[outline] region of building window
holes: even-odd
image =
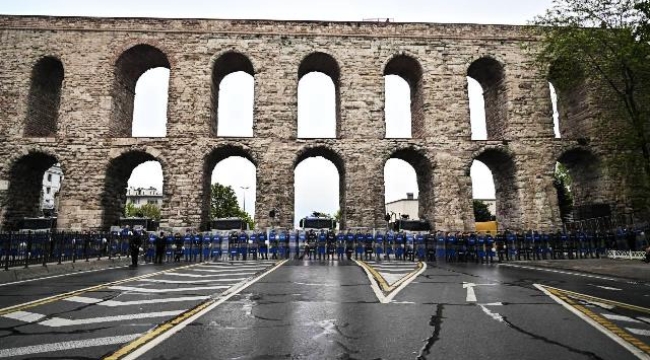
[[[51,193],[51,188],[49,187],[46,188],[46,193],[49,194]]]
[[[47,177],[47,181],[50,182],[52,181],[52,174],[48,174]]]
[[[157,203],[157,200],[148,200],[148,204],[152,204],[157,205],[158,201]]]

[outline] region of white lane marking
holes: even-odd
[[[6,349],[0,349],[0,358],[21,356],[60,351],[101,346],[120,344],[128,342],[137,338],[142,334],[134,334],[130,335],[114,336],[100,338],[53,343]]]
[[[102,302],[95,303],[98,305],[110,307],[125,306],[140,305],[160,303],[180,302],[189,301],[196,301],[205,300],[211,296],[190,296],[188,297],[177,297],[173,298],[153,299],[146,300],[128,301],[118,301],[112,300],[102,301],[101,299],[97,299]],[[87,299],[91,299],[93,298],[73,297],[64,299],[65,301],[87,303]]]
[[[137,292],[144,293],[161,293],[174,292],[189,291],[206,290],[225,289],[231,287],[227,285],[220,285],[218,286],[192,287],[183,288],[167,289],[153,289],[136,287],[126,286],[112,286],[108,289],[127,291]]]
[[[0,284],[0,287],[7,286],[24,283],[37,281],[42,280],[46,280],[56,278],[89,273],[102,271],[127,267],[126,265],[124,266],[116,267],[101,269],[90,270],[84,271],[72,272],[64,274],[56,275],[25,280],[18,281],[7,283]]]
[[[191,271],[202,272],[217,273],[234,272],[236,276],[240,274],[237,273],[241,273],[244,271],[237,269],[222,269],[216,270],[210,269],[196,268],[195,268]],[[248,269],[246,270],[250,272],[252,270],[261,271],[265,269],[266,268],[257,268],[255,269]]]
[[[586,284],[588,285],[596,287],[607,290],[616,291],[621,291],[622,289],[611,287],[598,285],[592,284]]]
[[[638,317],[636,318],[644,322],[649,323],[650,323],[650,318],[644,317]]]
[[[64,299],[62,299],[66,301],[73,302],[87,304],[95,304],[104,301],[104,300],[100,298],[96,298],[79,296],[73,296]]]
[[[174,276],[182,277],[199,278],[206,278],[219,277],[232,276],[236,274],[202,274],[180,273],[166,273],[163,275]],[[235,275],[246,276],[251,276],[255,274],[255,272],[243,272]]]
[[[494,286],[498,284],[477,284],[473,283],[463,282],[463,288],[467,289],[466,301],[469,302],[476,302],[477,300],[474,289],[475,286]]]
[[[228,290],[221,294],[219,294],[220,298],[213,303],[202,310],[191,316],[166,332],[140,347],[123,358],[122,360],[132,360],[137,358],[161,343],[199,318],[231,298],[274,271],[289,260],[285,260],[278,263],[272,268],[258,276]]]
[[[24,311],[17,311],[4,315],[3,316],[3,317],[15,320],[26,322],[36,322],[47,316],[42,314]]]
[[[500,266],[519,268],[538,271],[543,271],[563,274],[597,279],[611,281],[628,283],[629,284],[636,284],[635,282],[625,281],[620,280],[622,279],[616,279],[608,277],[601,276],[575,272],[566,271],[547,268],[539,267],[528,266],[515,264],[503,264],[497,264]]]
[[[174,311],[166,311],[147,313],[141,313],[92,318],[78,319],[68,319],[55,317],[41,322],[38,324],[41,325],[51,327],[58,327],[73,326],[121,321],[142,319],[177,316],[186,310],[176,310]]]
[[[643,336],[650,336],[650,330],[641,329],[631,328],[624,328],[628,331],[633,334]]]
[[[490,311],[485,305],[479,305],[483,312],[495,320],[499,322],[504,322],[504,320],[502,316],[498,313]]]
[[[599,315],[601,315],[606,318],[610,320],[617,321],[629,322],[634,323],[642,323],[642,322],[636,319],[626,316],[619,315],[613,314],[603,313]]]
[[[643,351],[624,340],[600,324],[572,306],[568,304],[547,290],[540,284],[532,284],[538,289],[562,306],[604,334],[629,351],[635,356],[640,359],[648,359],[647,354]]]
[[[137,281],[144,282],[162,283],[171,284],[184,284],[205,283],[222,282],[226,281],[230,281],[236,283],[244,280],[247,278],[228,278],[224,279],[216,279],[194,280],[176,280],[154,279],[142,279]]]
[[[479,304],[477,305],[484,306],[503,306],[503,303],[501,302],[493,302],[491,303]]]

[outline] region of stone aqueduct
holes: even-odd
[[[574,176],[577,203],[625,203],[603,164],[606,152],[598,149],[598,134],[590,124],[589,94],[584,89],[561,98],[561,140],[554,137],[548,79],[534,68],[522,44],[536,44],[519,26],[450,24],[179,19],[133,19],[0,16],[0,192],[5,228],[18,218],[36,214],[43,171],[58,161],[65,175],[60,201],[58,225],[62,229],[107,228],[119,217],[127,181],[133,168],[144,161],[158,160],[164,173],[163,225],[171,227],[201,226],[207,219],[210,172],[218,162],[232,155],[248,158],[257,168],[256,218],[260,226],[293,226],[294,166],[307,157],[322,156],[334,163],[340,174],[340,199],[343,226],[384,226],[384,163],[392,157],[409,162],[417,172],[421,214],[440,230],[460,230],[474,227],[469,167],[475,158],[485,163],[494,173],[500,225],[512,228],[553,228],[560,225],[557,195],[552,183],[556,160],[566,164]],[[337,131],[335,139],[297,139],[297,87],[300,77],[315,70],[330,76],[335,84]],[[132,138],[131,131],[135,82],[146,70],[160,66],[170,69],[167,134],[165,138]],[[254,137],[228,138],[216,136],[219,81],[236,70],[254,75]],[[385,134],[384,103],[384,74],[400,75],[411,88],[412,139],[386,139]],[[478,80],[484,89],[488,141],[471,141],[466,75]],[[266,216],[273,207],[279,210],[275,220]]]

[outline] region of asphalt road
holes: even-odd
[[[650,286],[646,283],[586,274],[544,271],[519,267],[473,264],[370,262],[363,267],[354,262],[294,261],[289,262],[259,261],[143,266],[136,269],[115,269],[0,286],[0,358],[94,359],[102,357],[156,359],[398,359],[625,359],[650,358]],[[601,325],[602,331],[592,325],[593,319]],[[54,295],[47,301],[33,302]]]

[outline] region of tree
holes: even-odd
[[[159,221],[161,217],[161,213],[160,209],[157,205],[153,204],[144,204],[140,207],[136,207],[131,201],[125,205],[124,212],[124,217],[134,217],[149,218],[154,220]]]
[[[617,136],[615,158],[611,164],[624,174],[639,168],[643,170],[641,175],[629,177],[638,183],[629,187],[646,205],[650,180],[650,147],[648,134],[650,106],[650,27],[648,23],[650,8],[647,0],[555,0],[553,7],[543,15],[536,17],[532,23],[537,26],[530,29],[541,39],[535,61],[540,69],[547,72],[549,64],[553,64],[553,84],[559,89],[570,89],[586,80],[595,93],[605,124],[614,124],[621,119],[625,120],[626,127],[609,133]]]
[[[218,183],[211,184],[210,214],[211,218],[215,218],[238,217],[243,219],[248,225],[250,229],[254,229],[254,222],[250,215],[240,209],[236,195],[231,186],[225,186]]]
[[[567,222],[570,217],[573,210],[573,196],[570,189],[572,182],[572,180],[565,166],[557,162],[555,171],[553,184],[556,189],[558,198],[558,203],[560,211],[560,216],[563,222]]]
[[[487,204],[480,200],[473,200],[474,217],[476,222],[481,222],[492,221],[494,218],[489,209]]]
[[[138,217],[140,217],[149,218],[154,220],[159,221],[161,217],[161,213],[160,209],[157,205],[153,204],[143,204],[138,210]]]

